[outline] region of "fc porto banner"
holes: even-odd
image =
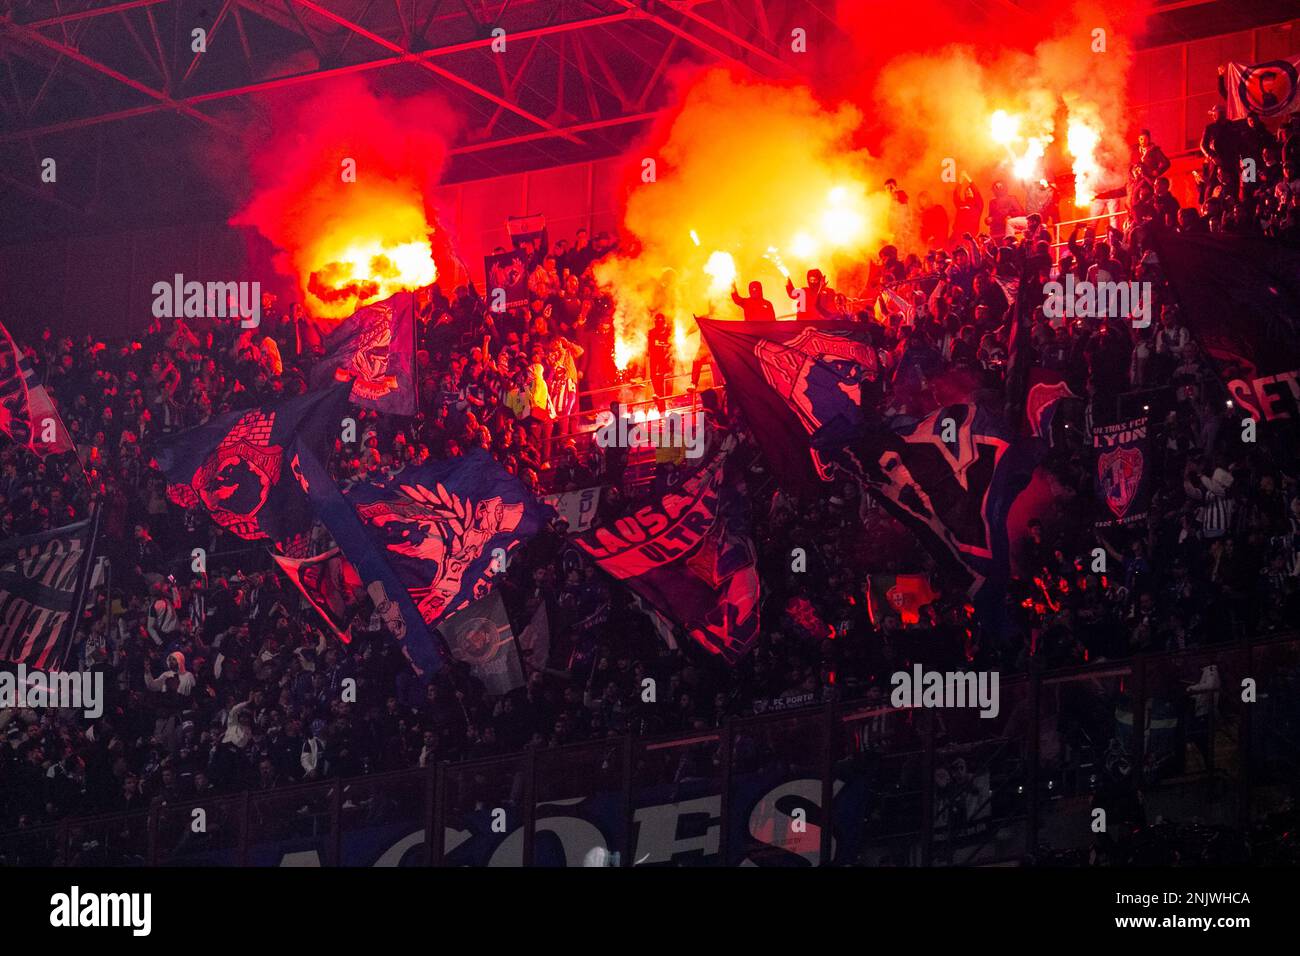
[[[706,650],[733,664],[748,651],[759,631],[759,583],[754,546],[748,535],[744,495],[737,476],[730,474],[728,450],[720,449],[676,488],[632,502],[609,526],[597,526],[572,540],[608,574],[623,581],[636,595],[671,622],[684,628]]]
[[[358,405],[398,415],[414,415],[416,410],[414,320],[415,292],[402,291],[384,300],[360,308],[333,331],[324,342],[325,356],[312,370],[313,386],[319,388],[333,380],[351,382],[350,400]]]
[[[528,283],[529,265],[523,252],[517,248],[503,253],[484,256],[484,270],[487,302],[490,308],[513,308],[527,305],[529,300]]]
[[[943,569],[947,582],[965,588],[985,622],[1001,621],[999,609],[1009,574],[1008,515],[1015,499],[1028,483],[1044,447],[1039,440],[1017,437],[999,412],[971,402],[942,407],[921,420],[898,419],[870,423],[851,452],[855,472],[876,501],[917,536]]]
[[[453,657],[469,665],[473,676],[481,680],[488,695],[502,696],[524,685],[523,671],[512,631],[500,593],[493,591],[484,598],[448,618],[438,626]]]
[[[1161,232],[1153,236],[1161,267],[1177,299],[1188,328],[1210,359],[1236,405],[1259,423],[1300,419],[1300,250],[1272,240],[1210,234]]]
[[[340,386],[220,416],[205,424],[162,440],[155,449],[158,466],[168,479],[167,498],[184,508],[202,505],[221,528],[245,540],[270,539],[283,554],[305,557],[312,512],[296,476],[296,457],[301,448],[320,458],[338,435],[348,387]]]
[[[336,637],[345,643],[350,641],[349,623],[352,609],[361,598],[362,583],[356,571],[336,547],[320,555],[308,558],[293,558],[272,554],[278,566],[325,622]]]
[[[48,454],[68,452],[74,449],[71,439],[45,387],[40,383],[30,362],[19,350],[4,326],[0,324],[0,432],[17,444],[30,448],[43,457]]]
[[[24,664],[33,669],[60,669],[64,664],[71,642],[93,548],[93,521],[85,521],[44,533],[0,542],[0,660]]]
[[[810,491],[831,477],[832,452],[814,447],[812,438],[820,429],[834,424],[841,433],[860,422],[861,391],[865,382],[877,379],[878,360],[862,324],[824,320],[752,322],[699,319],[700,328],[726,383],[729,400],[738,404],[751,425],[766,458],[784,487],[797,491]]]
[[[1280,119],[1300,109],[1300,54],[1250,65],[1229,61],[1224,79],[1224,85],[1228,103],[1228,117],[1234,120],[1244,119],[1252,111],[1267,120]]]
[[[1093,441],[1099,494],[1102,504],[1095,526],[1100,528],[1128,525],[1145,519],[1151,503],[1153,477],[1148,430],[1148,417],[1144,415],[1114,424],[1093,426]]]

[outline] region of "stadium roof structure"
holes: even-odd
[[[813,32],[835,28],[827,13],[831,0],[278,0],[16,0],[0,17],[0,214],[19,215],[16,200],[47,206],[43,215],[123,214],[140,206],[134,188],[158,195],[158,156],[184,156],[193,127],[231,132],[260,120],[264,98],[282,90],[305,89],[338,76],[364,75],[377,93],[401,97],[435,89],[465,120],[464,133],[454,147],[449,179],[462,180],[589,159],[621,151],[665,105],[672,68],[682,63],[733,62],[766,77],[791,75],[798,67],[788,39],[795,25]],[[78,169],[79,187],[43,188],[35,173],[43,156],[60,155],[59,169]],[[192,29],[206,33],[206,52],[192,53]],[[506,52],[491,50],[496,28],[505,30]],[[195,190],[176,183],[192,199]]]
[[[40,232],[128,226],[146,219],[212,218],[226,212],[195,165],[196,127],[231,133],[264,119],[265,98],[321,84],[334,76],[364,75],[376,92],[401,97],[435,89],[466,121],[446,179],[458,181],[612,155],[624,149],[668,103],[673,67],[688,63],[733,62],[763,76],[782,77],[804,70],[809,59],[791,52],[791,30],[804,28],[810,48],[836,30],[834,0],[0,0],[0,222],[6,223],[0,242]],[[1191,22],[1208,22],[1208,13],[1288,0],[1163,0],[1163,7]],[[976,19],[1023,16],[1037,0],[952,0]],[[58,155],[59,186],[41,183],[40,162]],[[200,27],[206,33],[206,51],[192,53],[191,32]],[[505,29],[506,52],[492,52],[493,30]],[[1171,22],[1175,36],[1187,30]]]

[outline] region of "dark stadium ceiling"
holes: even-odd
[[[401,97],[435,89],[467,120],[446,178],[462,180],[610,155],[626,147],[665,104],[670,68],[684,62],[735,61],[764,76],[786,76],[803,65],[788,50],[792,27],[807,29],[811,48],[818,36],[834,29],[835,0],[89,0],[6,0],[0,8],[0,242],[20,241],[27,236],[223,217],[228,203],[195,168],[196,128],[234,135],[243,126],[264,121],[264,98],[348,75],[363,75],[377,92]],[[1204,24],[1210,12],[1239,10],[1255,3],[1170,0],[1169,25],[1175,39],[1194,27],[1179,27],[1173,17]],[[976,17],[1023,15],[1015,0],[953,0]],[[39,182],[40,161],[59,156],[58,188]],[[508,48],[501,56],[489,52],[494,27],[505,28]],[[207,52],[191,53],[191,31],[198,26],[207,31]]]

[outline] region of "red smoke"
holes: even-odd
[[[300,90],[265,101],[270,116],[269,135],[249,134],[244,144],[252,179],[251,197],[230,223],[255,228],[279,250],[275,267],[295,279],[310,315],[344,317],[366,302],[432,281],[435,276],[429,242],[438,221],[431,197],[442,172],[457,121],[447,105],[433,94],[402,100],[378,97],[359,79],[338,80],[304,98]],[[354,165],[356,181],[346,181]]]

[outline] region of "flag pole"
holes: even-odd
[[[94,505],[90,525],[90,532],[86,547],[88,552],[83,556],[76,597],[74,601],[71,622],[72,628],[64,658],[56,669],[63,670],[67,663],[67,656],[71,651],[78,627],[80,626],[93,565],[103,503],[96,501]],[[111,610],[111,592],[109,596]],[[106,643],[109,636],[105,635]]]

